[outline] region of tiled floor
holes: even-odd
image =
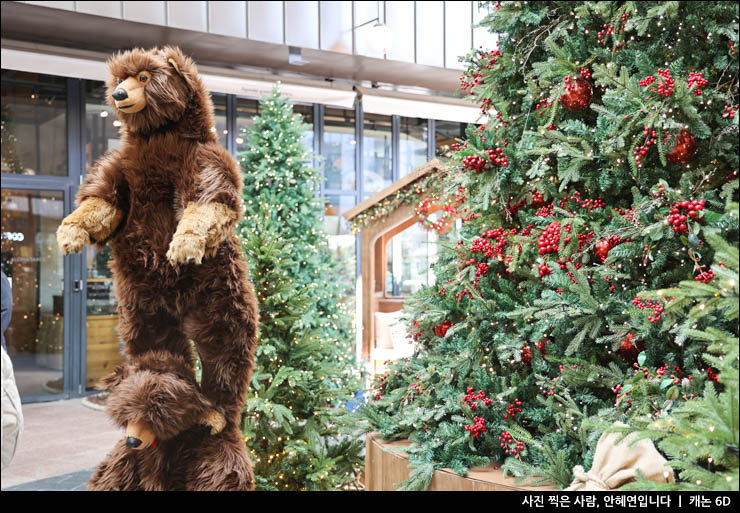
[[[5,489],[19,485],[32,483],[41,487],[31,489],[85,489],[79,487],[81,479],[85,481],[92,471],[124,434],[112,424],[104,412],[91,409],[83,405],[81,398],[72,400],[27,404],[22,405],[25,424],[23,434],[13,459],[8,467],[2,471],[0,488]],[[52,484],[56,482],[59,486],[70,486],[63,488]],[[53,477],[57,480],[42,481]],[[87,477],[79,472],[87,471]],[[30,489],[26,485],[23,489]]]

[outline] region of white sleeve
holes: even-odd
[[[2,347],[2,390],[1,399],[2,421],[2,428],[0,433],[1,443],[1,468],[4,469],[8,466],[14,455],[23,429],[23,416],[21,408],[21,402],[15,381],[12,364],[6,350]]]

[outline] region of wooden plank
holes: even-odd
[[[408,459],[406,453],[394,453],[386,451],[387,448],[401,448],[410,446],[409,440],[390,442],[383,442],[378,433],[368,433],[366,437],[366,463],[365,474],[367,491],[394,491],[398,488],[393,485],[408,480],[410,473]],[[555,487],[551,485],[533,487],[515,483],[514,477],[504,477],[504,471],[491,465],[484,467],[474,467],[469,470],[467,477],[460,476],[449,469],[442,469],[435,472],[428,491],[557,491]]]
[[[387,197],[432,171],[436,169],[442,168],[440,161],[435,158],[417,168],[412,172],[392,184],[344,213],[343,216],[348,222],[359,214],[378,203]]]
[[[112,372],[118,364],[125,360],[120,354],[119,339],[117,333],[118,315],[100,315],[87,317],[86,364],[86,387],[92,387],[102,378]]]

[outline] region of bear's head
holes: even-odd
[[[213,109],[210,97],[198,76],[194,61],[182,53],[179,48],[167,46],[161,49],[155,48],[147,50],[138,48],[118,53],[109,59],[108,65],[111,76],[107,82],[107,97],[109,104],[113,106],[125,129],[135,134],[146,135],[166,125],[177,123],[185,119],[189,120],[188,129],[199,132],[210,131],[213,124],[212,113]]]

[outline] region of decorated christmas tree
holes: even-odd
[[[238,230],[243,243],[260,304],[260,330],[256,369],[244,413],[243,431],[254,461],[258,490],[327,490],[354,488],[362,460],[362,438],[349,436],[347,403],[361,388],[360,376],[355,363],[349,313],[340,300],[343,292],[335,280],[336,268],[322,225],[320,203],[316,197],[319,175],[310,165],[313,157],[301,141],[305,125],[277,89],[259,104],[261,113],[247,133],[248,150],[237,157],[244,170],[244,201],[246,210]]]
[[[456,246],[442,248],[435,272],[438,281],[405,302],[410,334],[417,342],[415,357],[397,362],[375,380],[372,399],[362,412],[367,426],[387,439],[409,438],[412,473],[404,489],[426,488],[435,470],[446,466],[463,475],[469,467],[493,463],[516,475],[568,487],[574,465],[591,466],[597,440],[619,421],[652,438],[677,472],[678,486],[737,490],[738,413],[737,402],[738,86],[738,7],[732,2],[518,2],[487,3],[491,13],[481,24],[500,36],[499,48],[476,50],[464,58],[469,65],[461,79],[461,91],[479,104],[488,121],[468,128],[466,138],[455,146],[448,173],[436,176],[443,198],[466,197]],[[715,416],[731,401],[736,405],[718,421]],[[711,449],[688,448],[699,440],[712,444]],[[708,432],[698,439],[682,429]]]

